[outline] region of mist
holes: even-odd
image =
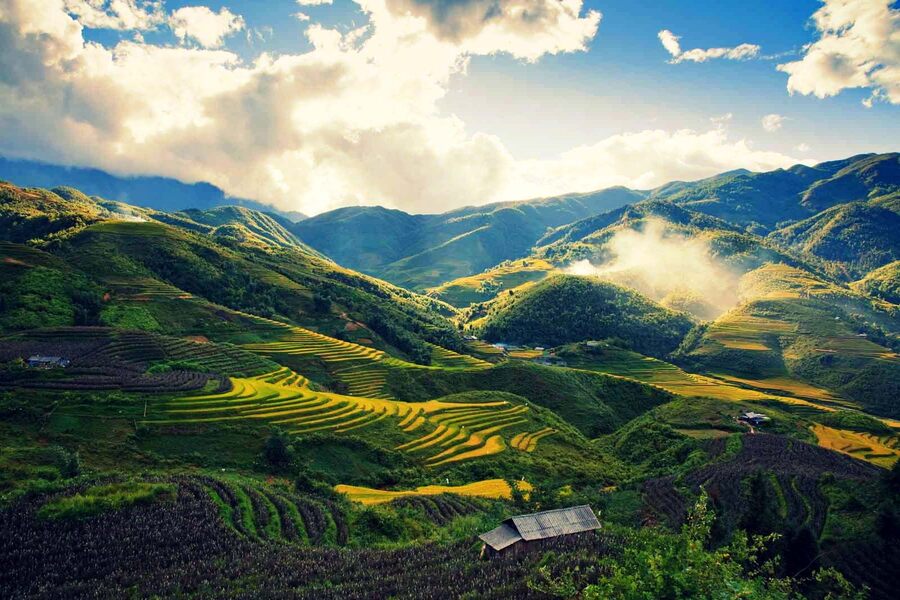
[[[618,232],[603,246],[611,258],[602,264],[594,264],[586,259],[571,264],[566,270],[570,274],[595,276],[635,289],[670,308],[686,311],[702,319],[714,319],[737,304],[739,274],[716,258],[706,240],[670,231],[665,221],[658,219],[648,219],[641,230],[629,229]]]

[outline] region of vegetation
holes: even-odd
[[[170,213],[89,196],[70,188],[42,190],[0,185],[0,563],[0,596],[108,597],[505,598],[855,598],[864,589],[875,599],[894,597],[900,564],[898,326],[892,289],[893,261],[889,214],[896,210],[895,155],[881,155],[760,174],[739,171],[695,183],[674,183],[646,193],[621,189],[418,216],[376,208],[344,208],[300,223],[244,207],[210,206]],[[674,290],[657,303],[628,287],[560,273],[574,260],[608,261],[613,235],[660,220],[671,234],[701,240],[709,259],[734,276],[734,305],[723,314],[695,290]],[[583,504],[600,511],[601,532],[565,537],[482,561],[477,536],[513,515]],[[340,266],[321,253],[428,293],[424,296]],[[768,418],[752,427],[738,416],[749,410]]]
[[[668,310],[637,293],[614,284],[590,278],[559,275],[540,283],[496,307],[489,308],[486,315],[476,329],[485,339],[521,344],[553,346],[588,339],[616,338],[626,340],[635,351],[655,356],[663,356],[675,349],[692,325],[685,315]]]

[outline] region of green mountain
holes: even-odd
[[[562,275],[557,275],[539,283],[523,292],[499,299],[485,308],[483,313],[472,325],[473,329],[486,340],[551,347],[585,339],[617,338],[625,340],[636,350],[649,355],[663,356],[675,349],[693,324],[685,314],[672,311],[629,289],[593,278]]]
[[[826,162],[810,167],[799,165],[790,168],[761,173],[734,171],[696,182],[667,184],[651,192],[650,197],[675,203],[695,211],[718,217],[760,233],[770,231],[783,222],[801,220],[827,208],[843,203],[869,199],[884,195],[897,189],[897,167],[900,155],[893,153],[878,155],[861,155],[838,161]]]
[[[900,213],[865,202],[852,202],[828,208],[812,217],[773,232],[767,237],[777,244],[805,254],[809,254],[834,263],[839,275],[852,279],[900,258]]]
[[[612,188],[589,194],[578,194],[519,202],[507,202],[460,209],[437,215],[414,215],[378,207],[356,207],[339,209],[298,222],[292,229],[304,241],[339,263],[371,274],[411,289],[421,290],[461,276],[471,275],[503,261],[524,256],[546,230],[594,214],[610,210],[643,199],[643,193],[620,188]]]

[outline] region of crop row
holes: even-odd
[[[299,496],[271,486],[260,486],[203,476],[197,478],[218,507],[220,516],[224,523],[244,538],[253,540],[321,544],[325,542],[329,532],[336,529],[347,531],[343,513],[335,506],[328,505],[324,507],[320,502]],[[341,541],[346,544],[346,534]]]
[[[416,511],[422,514],[431,522],[438,525],[445,525],[457,517],[471,514],[479,510],[479,505],[475,502],[466,498],[449,494],[443,494],[436,496],[413,496],[405,497],[392,501],[391,505],[395,507],[406,508]]]
[[[0,510],[0,598],[162,597],[246,597],[250,588],[254,597],[289,597],[302,599],[439,598],[473,597],[490,599],[509,598],[529,599],[544,597],[527,585],[544,553],[505,556],[491,561],[480,561],[472,537],[449,544],[425,544],[396,549],[352,549],[279,543],[237,533],[235,529],[224,524],[216,503],[205,482],[187,477],[180,479],[175,500],[138,505],[84,519],[63,521],[39,519],[35,513],[48,496],[28,496]],[[552,577],[569,570],[589,576],[598,556],[610,551],[611,539],[601,534],[558,539],[546,547],[559,557],[549,568]],[[267,506],[270,521],[274,512]]]

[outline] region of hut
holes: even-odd
[[[52,356],[32,355],[27,360],[27,365],[31,368],[40,368],[47,369],[57,367],[68,367],[70,360],[57,356]]]
[[[599,529],[601,525],[591,507],[587,505],[551,510],[508,518],[498,527],[479,536],[484,543],[482,550],[482,557],[492,557],[501,553],[522,551],[532,547],[539,546],[547,540],[570,535],[578,534]]]

